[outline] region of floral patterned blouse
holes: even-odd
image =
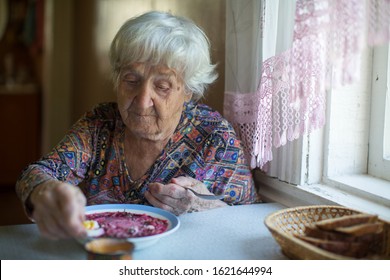
[[[124,126],[116,103],[108,103],[100,104],[91,111],[86,113],[71,129],[58,145],[47,155],[27,167],[23,172],[16,185],[16,191],[24,204],[34,187],[43,182],[52,178],[80,186],[87,199],[87,205],[117,203],[127,203],[148,204],[143,194],[150,182],[168,183],[172,178],[182,176],[189,176],[202,182],[214,193],[223,193],[227,195],[224,201],[231,204],[247,204],[257,201],[257,196],[252,176],[244,158],[243,149],[231,125],[217,112],[205,105],[191,102],[185,104],[179,124],[170,140],[156,161],[140,179],[133,181],[130,177],[124,158]]]

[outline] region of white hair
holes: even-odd
[[[178,72],[183,80],[187,91],[193,94],[192,99],[196,101],[203,97],[205,91],[209,84],[213,83],[218,76],[215,70],[215,65],[211,64],[210,53],[210,44],[208,39],[204,32],[196,25],[188,19],[163,12],[152,11],[126,21],[119,30],[111,44],[110,53],[110,60],[113,72],[114,84],[116,88],[118,85],[120,72],[122,67],[135,63],[150,63],[154,65],[162,64]]]

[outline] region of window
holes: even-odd
[[[388,45],[365,51],[361,57],[361,78],[357,83],[331,91],[328,98],[328,123],[326,127],[325,165],[324,176],[328,178],[335,178],[348,175],[370,175],[379,179],[390,181],[389,137],[390,131],[389,113],[390,109],[388,96],[389,72]]]
[[[390,181],[390,98],[389,94],[390,76],[390,67],[389,46],[388,45],[375,48],[373,58],[372,92],[371,109],[370,135],[369,142],[368,174]]]
[[[317,176],[308,176],[305,189],[317,190],[320,195],[326,194],[328,199],[339,204],[376,213],[384,213],[382,217],[390,218],[390,163],[388,155],[389,127],[388,115],[389,109],[388,91],[389,75],[388,45],[373,49],[369,49],[361,54],[360,80],[353,84],[330,90],[327,99],[327,123],[321,132],[312,133],[305,141],[309,142],[306,151],[309,157],[317,155],[316,160],[307,161],[307,173],[321,174]]]
[[[350,85],[329,90],[327,98],[327,119],[324,127],[282,147],[286,155],[290,149],[293,155],[300,155],[293,159],[294,164],[287,166],[288,170],[296,173],[296,185],[289,180],[274,179],[259,172],[255,172],[255,179],[260,187],[260,193],[266,200],[277,201],[289,207],[314,204],[338,204],[368,212],[378,214],[382,218],[390,220],[390,167],[389,162],[390,116],[389,86],[390,82],[389,49],[388,45],[373,49],[368,49],[361,54],[359,81]],[[281,164],[288,161],[289,156],[282,159]]]

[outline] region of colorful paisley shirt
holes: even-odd
[[[149,204],[144,197],[144,193],[149,183],[153,182],[168,183],[175,177],[184,176],[189,176],[202,182],[214,193],[224,193],[228,196],[223,200],[230,204],[247,204],[257,201],[257,196],[252,176],[244,158],[243,149],[231,125],[217,112],[205,105],[191,102],[184,104],[183,112],[179,124],[170,140],[155,162],[140,179],[133,181],[130,177],[125,161],[124,146],[124,131],[125,127],[115,102],[100,104],[91,111],[86,113],[71,129],[58,145],[47,155],[27,167],[23,172],[16,185],[16,191],[24,203],[34,187],[43,182],[50,179],[55,179],[77,185],[81,188],[87,199],[87,205],[118,203],[126,203]]]

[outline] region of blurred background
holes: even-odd
[[[174,14],[188,17],[204,29],[211,42],[213,63],[218,63],[219,79],[208,91],[203,102],[222,113],[223,105],[225,49],[225,0],[76,0],[0,0],[0,157],[0,225],[16,224],[30,222],[25,216],[20,203],[15,194],[14,187],[18,176],[26,165],[49,151],[59,141],[74,122],[86,111],[92,108],[96,103],[115,100],[115,95],[112,88],[108,56],[109,45],[120,26],[129,18],[150,10],[170,11]]]

